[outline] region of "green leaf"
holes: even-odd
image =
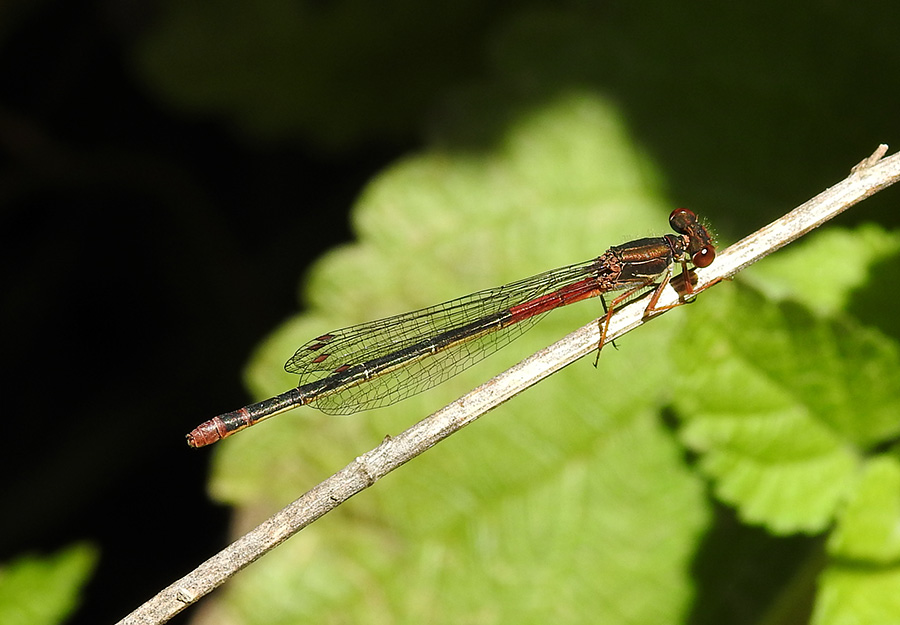
[[[664,349],[679,315],[675,312],[621,341],[619,350],[605,351],[597,369],[581,361],[503,406],[378,483],[240,575],[229,596],[230,610],[246,622],[349,621],[469,622],[474,621],[579,621],[585,612],[602,619],[652,624],[685,610],[693,591],[684,572],[708,515],[701,483],[685,466],[678,446],[658,418],[673,366]],[[248,380],[260,397],[286,389],[296,378],[277,373],[298,344],[328,329],[426,305],[596,255],[612,244],[666,230],[667,206],[656,196],[653,172],[633,147],[613,107],[597,97],[575,92],[514,119],[494,149],[481,152],[431,151],[384,172],[364,193],[353,217],[362,240],[326,256],[313,272],[307,289],[312,312],[287,323],[265,343],[249,369]],[[242,506],[247,523],[290,500],[390,434],[398,432],[514,362],[602,313],[599,301],[557,311],[507,349],[430,392],[350,419],[333,419],[305,407],[227,440],[217,454],[213,490],[219,498]]]
[[[769,262],[763,262],[750,268],[741,276],[772,298],[794,300],[823,315],[833,315],[848,308],[855,292],[871,282],[873,269],[878,263],[887,261],[894,265],[900,249],[900,234],[887,232],[875,224],[866,224],[852,230],[830,227],[804,240],[781,251]]]
[[[900,571],[897,567],[871,568],[839,564],[828,568],[819,579],[819,594],[811,623],[815,625],[835,625],[896,623],[900,612]]]
[[[97,559],[97,554],[92,547],[82,544],[74,545],[50,557],[24,556],[0,568],[0,621],[6,625],[36,625],[62,623],[74,610],[78,604],[80,589],[87,581]]]
[[[478,66],[482,50],[478,39],[492,24],[491,18],[507,9],[501,4],[488,8],[482,2],[462,1],[426,5],[408,0],[392,0],[375,3],[347,0],[325,3],[272,0],[260,3],[221,1],[214,4],[192,0],[161,2],[154,20],[137,47],[135,63],[148,84],[162,99],[183,110],[223,116],[255,141],[274,142],[298,136],[329,149],[343,148],[374,140],[396,141],[415,127],[409,120],[424,117],[439,87],[460,80]]]
[[[701,467],[714,481],[717,496],[737,507],[743,520],[763,524],[775,533],[819,532],[833,521],[835,511],[854,484],[859,461],[869,448],[900,433],[900,400],[895,392],[900,386],[900,361],[896,345],[879,333],[846,320],[819,319],[797,304],[768,302],[755,291],[739,285],[725,285],[717,290],[715,303],[690,316],[687,328],[674,348],[690,356],[695,365],[690,379],[680,379],[675,404],[684,419],[683,440],[701,454]]]
[[[879,456],[868,461],[839,519],[839,523],[827,542],[830,556],[860,565],[900,565],[900,461],[895,457]]]
[[[235,581],[229,601],[234,616],[244,623],[347,622],[547,622],[576,621],[587,613],[601,621],[626,618],[631,623],[656,623],[684,610],[692,594],[690,580],[682,574],[705,520],[700,484],[680,464],[679,448],[653,415],[645,414],[601,435],[581,439],[580,450],[563,449],[559,437],[542,440],[533,423],[509,424],[505,439],[495,431],[479,432],[448,443],[434,457],[422,458],[359,497],[343,512],[310,528]]]

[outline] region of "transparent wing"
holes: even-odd
[[[605,271],[596,259],[554,270],[499,287],[478,292],[426,308],[333,331],[313,339],[298,349],[285,365],[285,371],[301,375],[301,383],[306,384],[419,344],[428,339],[519,308],[519,320],[487,333],[478,333],[468,340],[454,341],[426,355],[410,359],[405,366],[396,367],[311,401],[311,405],[329,414],[343,415],[391,404],[428,389],[452,377],[508,344],[529,329],[549,311],[537,306],[535,314],[528,314],[527,304],[584,280],[586,288],[596,289],[596,278]]]

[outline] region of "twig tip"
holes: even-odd
[[[856,173],[873,166],[876,164],[886,155],[888,148],[887,144],[881,143],[876,149],[873,154],[857,164],[850,170],[854,173]]]

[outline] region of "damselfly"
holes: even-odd
[[[610,248],[596,259],[545,272],[507,285],[481,291],[427,308],[353,326],[320,335],[299,348],[285,365],[285,371],[299,375],[301,385],[277,396],[216,417],[200,425],[186,436],[191,447],[206,446],[267,418],[302,405],[310,405],[328,414],[343,415],[389,405],[435,386],[476,363],[518,337],[551,310],[606,293],[625,291],[606,306],[598,349],[603,345],[614,308],[643,290],[655,287],[645,310],[645,317],[660,310],[655,306],[663,289],[671,281],[674,264],[681,264],[686,294],[694,292],[688,274],[688,262],[700,268],[710,266],[716,254],[710,233],[693,212],[682,207],[670,213],[669,224],[676,234],[639,239]]]

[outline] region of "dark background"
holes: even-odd
[[[254,147],[235,138],[224,120],[186,116],[163,106],[137,80],[127,61],[129,38],[150,22],[122,24],[104,2],[46,2],[34,9],[22,9],[14,28],[7,28],[0,47],[0,232],[2,236],[2,302],[4,427],[0,471],[4,475],[0,525],[0,562],[25,553],[48,553],[82,539],[99,546],[101,558],[74,624],[115,621],[225,545],[229,511],[212,503],[204,493],[209,452],[189,450],[182,436],[203,419],[248,403],[239,373],[255,343],[297,308],[297,283],[306,266],[324,250],[350,237],[345,215],[365,180],[409,145],[410,139],[350,147],[337,157],[298,141]]]
[[[337,63],[304,93],[307,68],[274,67],[270,83],[318,106],[287,121],[271,120],[231,102],[218,108],[177,98],[141,69],[141,43],[165,22],[167,3],[65,2],[9,2],[0,11],[0,207],[4,436],[0,562],[27,553],[49,553],[81,539],[100,548],[100,562],[73,623],[114,621],[211,555],[227,541],[228,511],[206,499],[205,484],[209,452],[188,450],[182,436],[201,421],[248,402],[239,374],[255,344],[298,307],[297,287],[306,267],[326,249],[352,238],[346,214],[366,180],[397,158],[427,145],[435,116],[446,115],[455,85],[503,83],[503,88],[537,94],[551,84],[498,76],[504,62],[489,55],[495,33],[516,30],[515,13],[541,10],[541,3],[464,4],[420,17],[412,7],[383,16],[389,27],[383,41],[359,36],[378,29],[362,4],[335,3],[346,10],[344,40],[323,39],[316,49]],[[890,3],[861,3],[844,13],[828,2],[790,8],[761,3],[735,14],[703,2],[690,7],[644,2],[623,7],[575,2],[573,18],[548,14],[535,36],[534,58],[519,61],[559,84],[598,85],[621,104],[635,133],[670,177],[674,196],[714,219],[724,231],[740,237],[835,182],[881,141],[900,146],[898,64],[887,51],[896,41],[883,11],[895,11]],[[596,63],[573,43],[565,71],[542,70],[541,32],[572,29],[575,43],[592,24],[577,12],[596,16],[609,55]],[[842,226],[868,220],[897,227],[896,194],[888,191],[843,218]],[[251,69],[245,76],[222,60],[222,76],[265,84],[268,60],[237,50]],[[198,33],[197,48],[172,58],[172,76],[211,49]],[[331,4],[307,3],[325,13]],[[241,1],[222,5],[239,13]]]

